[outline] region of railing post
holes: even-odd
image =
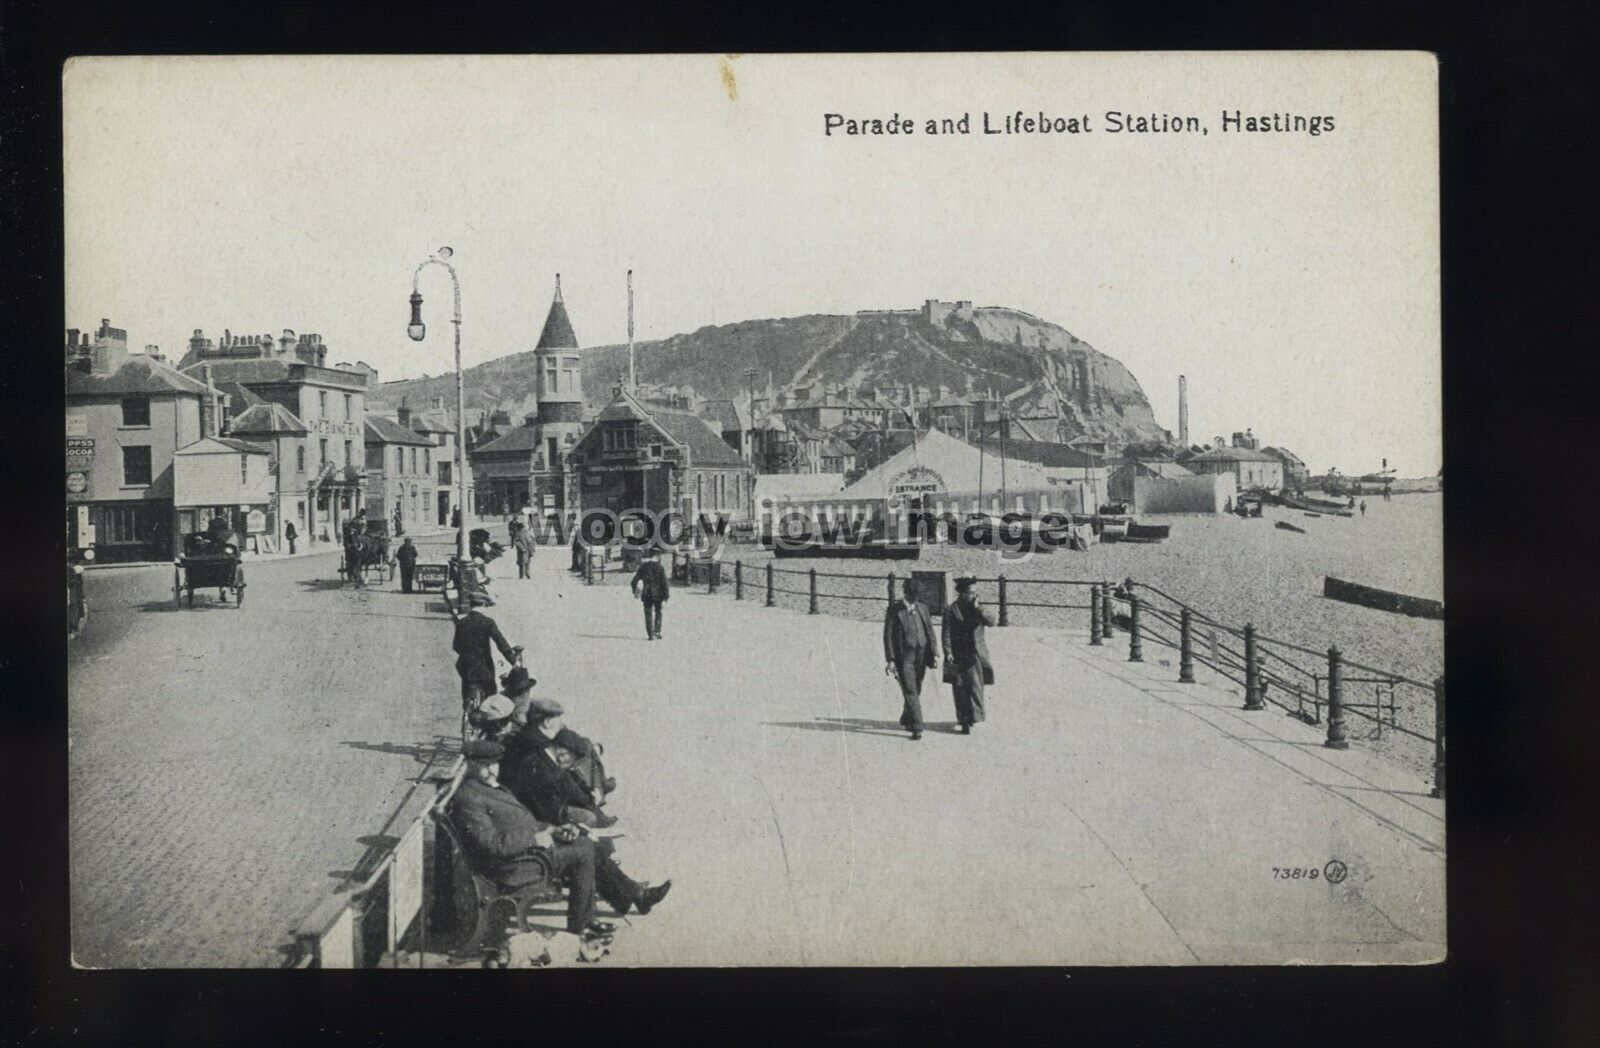
[[[774,606],[774,590],[773,579],[774,571],[773,566],[770,562],[765,565],[765,579],[766,587],[765,606],[770,607]]]
[[[1445,678],[1439,675],[1434,682],[1435,730],[1435,780],[1431,795],[1436,798],[1444,798],[1446,789],[1445,698]]]
[[[736,560],[735,565],[735,600],[743,600],[742,560]]]
[[[1142,650],[1140,620],[1140,601],[1136,594],[1129,593],[1130,613],[1130,637],[1128,662],[1142,662]]]
[[[1257,711],[1264,709],[1256,650],[1256,632],[1253,624],[1247,623],[1243,631],[1244,638],[1245,686],[1245,701],[1244,710]]]
[[[818,603],[817,572],[814,567],[809,570],[809,614],[818,614]]]
[[[720,583],[720,574],[721,562],[716,560],[707,560],[708,569],[707,594],[716,594]]]
[[[669,583],[676,582],[678,575],[678,560],[679,554],[675,547],[671,552],[671,563],[669,577]]]
[[[1193,665],[1191,611],[1185,606],[1180,609],[1180,642],[1178,683],[1195,683]]]
[[[1345,721],[1342,703],[1342,656],[1337,646],[1330,646],[1328,653],[1328,702],[1329,712],[1327,737],[1324,747],[1336,749],[1347,749],[1349,744],[1346,738]]]
[[[1102,646],[1102,628],[1101,597],[1099,584],[1090,584],[1090,646]]]
[[[1107,641],[1114,637],[1114,625],[1113,604],[1110,583],[1101,584],[1102,620],[1102,635]]]
[[[593,585],[593,553],[592,549],[586,546],[584,549],[584,580],[586,585]]]
[[[997,626],[1004,627],[1008,625],[1007,580],[1001,573],[998,577],[998,613]]]

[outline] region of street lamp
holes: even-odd
[[[459,281],[455,270],[449,261],[454,252],[448,247],[441,247],[438,251],[416,267],[413,278],[413,291],[410,296],[411,318],[406,332],[413,341],[422,342],[427,332],[421,316],[422,297],[418,288],[421,271],[429,265],[441,266],[449,273],[453,288],[454,353],[456,381],[456,432],[455,465],[459,522],[457,530],[457,556],[463,575],[462,584],[464,589],[468,559],[466,482],[465,477],[465,431],[464,380],[461,365],[461,314]]]

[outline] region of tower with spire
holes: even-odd
[[[566,454],[581,435],[584,402],[578,341],[563,301],[559,274],[557,274],[553,299],[534,351],[537,408],[536,419],[540,446],[532,485],[537,499],[547,494],[554,495],[555,506],[563,511],[574,509]]]

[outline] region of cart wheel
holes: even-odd
[[[236,606],[242,606],[244,588],[244,584],[241,583],[235,588]]]

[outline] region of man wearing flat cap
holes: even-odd
[[[978,602],[975,579],[970,576],[955,579],[956,599],[946,610],[943,617],[942,634],[945,657],[943,676],[945,682],[951,684],[958,723],[962,734],[970,734],[973,724],[985,720],[984,685],[993,682],[993,670],[984,637],[985,627],[994,627],[994,621]]]
[[[938,665],[939,648],[927,609],[916,600],[916,586],[914,580],[908,579],[902,583],[902,598],[888,607],[883,628],[883,641],[887,674],[895,677],[902,691],[903,708],[899,723],[909,731],[912,741],[920,740],[924,726],[920,696],[926,670]]]
[[[591,827],[606,828],[615,823],[615,818],[602,813],[600,798],[575,772],[580,760],[574,749],[590,750],[589,742],[567,730],[570,740],[562,735],[566,729],[549,724],[565,711],[554,699],[533,696],[527,703],[528,724],[515,738],[504,770],[506,785],[516,797],[542,820],[555,823],[569,822]]]
[[[616,788],[616,781],[607,775],[601,759],[604,747],[573,731],[563,723],[564,708],[555,700],[545,697],[534,698],[530,691],[535,682],[519,665],[502,678],[502,691],[513,703],[512,725],[500,739],[507,747],[506,766],[515,765],[530,748],[546,748],[552,740],[565,749],[573,760],[567,771],[592,797],[596,811]]]
[[[602,936],[614,932],[614,925],[596,920],[594,899],[597,893],[621,915],[633,908],[645,915],[670,891],[671,881],[652,887],[629,879],[611,858],[610,850],[581,835],[576,825],[544,823],[527,810],[499,781],[499,764],[505,748],[495,741],[475,740],[462,746],[468,772],[452,802],[453,817],[461,829],[470,862],[504,890],[513,890],[536,882],[543,876],[540,855],[549,861],[556,879],[569,889],[567,930],[577,935]]]

